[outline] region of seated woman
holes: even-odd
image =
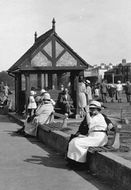
[[[46,92],[47,93],[44,93],[41,104],[40,104],[36,110],[35,115],[32,121],[28,122],[28,118],[27,121],[25,123],[23,128],[19,130],[18,129],[18,133],[23,134],[24,131],[25,135],[26,137],[26,134],[33,136],[37,136],[37,129],[38,125],[41,125],[47,123],[45,124],[49,123],[51,114],[54,110],[54,106],[52,104],[50,94]]]
[[[87,152],[89,147],[91,146],[92,147],[103,146],[108,143],[107,130],[107,124],[105,120],[105,118],[100,112],[102,108],[102,106],[100,102],[96,101],[92,101],[89,106],[90,107],[86,107],[86,116],[87,130],[88,134],[87,135],[83,135],[79,133],[77,134],[78,136],[72,139],[69,143],[67,154],[67,160],[72,166],[72,164],[77,165],[77,164],[82,165],[80,164],[86,163]]]

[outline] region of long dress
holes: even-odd
[[[83,135],[79,135],[79,136],[71,140],[69,143],[67,155],[67,157],[78,162],[85,163],[86,161],[87,152],[89,147],[92,146],[103,146],[107,143],[108,139],[108,138],[105,131],[106,131],[107,127],[107,125],[104,118],[101,113],[100,113],[95,116],[90,118],[89,131],[89,132],[88,136]]]
[[[30,96],[29,99],[28,109],[36,109],[37,107],[37,106],[34,96]]]
[[[85,108],[87,104],[86,91],[86,87],[84,83],[83,82],[79,82],[78,85],[78,105],[81,110],[83,110],[84,106]]]
[[[122,98],[122,94],[123,88],[122,84],[117,84],[116,87],[117,96],[117,100],[120,101]]]
[[[86,88],[87,100],[87,104],[89,104],[92,99],[92,90],[90,86],[87,86]]]
[[[48,119],[53,111],[54,111],[54,108],[51,102],[48,103],[39,105],[36,111],[35,115],[36,115],[31,123],[27,123],[27,120],[25,123],[25,130],[24,128],[25,133],[30,134],[28,135],[36,136],[37,134],[37,129],[38,125],[42,125],[42,124],[50,122],[48,120]]]

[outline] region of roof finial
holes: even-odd
[[[56,24],[55,18],[53,18],[52,23],[52,28],[55,33],[55,22]]]
[[[37,38],[37,32],[35,32],[34,37],[34,42],[36,42]]]

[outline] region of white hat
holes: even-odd
[[[121,83],[120,79],[119,81],[118,79],[117,83]]]
[[[46,92],[46,90],[45,89],[41,89],[40,94],[42,94]]]
[[[50,94],[46,92],[43,96],[42,99],[42,100],[46,101],[44,100],[49,101],[51,100]]]
[[[32,91],[30,91],[30,95],[33,96],[35,95],[35,93],[32,89]]]
[[[90,82],[91,81],[87,80],[85,82],[90,84]]]
[[[94,100],[92,101],[91,102],[89,106],[89,108],[95,108],[102,109],[102,106],[100,102]]]

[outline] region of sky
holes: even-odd
[[[90,65],[99,65],[102,63],[108,64],[111,63],[114,65],[119,64],[125,58],[127,62],[131,62],[131,0],[6,0],[0,0],[0,71],[5,71],[9,69],[34,43],[34,34],[36,30],[38,37],[47,31],[52,28],[52,19],[55,18],[56,22],[56,33],[80,56]]]

